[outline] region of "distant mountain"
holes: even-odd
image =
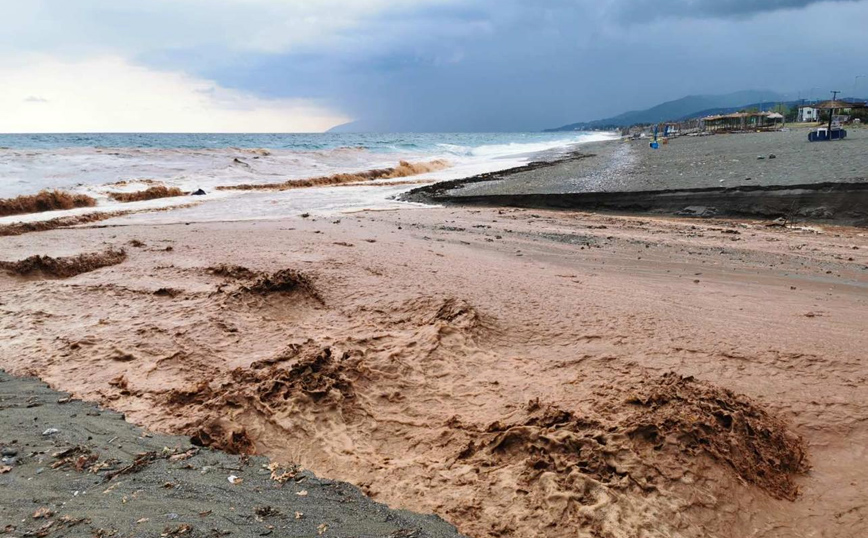
[[[810,105],[811,102],[803,100],[801,101],[766,101],[747,104],[731,107],[719,107],[700,111],[686,115],[680,118],[674,118],[674,120],[684,120],[692,118],[723,114],[729,114],[742,110],[759,109],[768,111],[780,104],[792,109],[802,105]],[[841,101],[846,101],[862,103],[867,101],[863,98],[845,98]]]
[[[328,133],[335,133],[339,134],[354,133],[367,132],[365,127],[362,122],[356,121],[353,121],[335,126],[331,128],[326,131]]]
[[[360,119],[335,126],[326,131],[327,133],[342,134],[376,133],[413,132],[417,132],[410,126],[406,126],[396,125],[386,119],[376,120],[364,119]]]
[[[663,103],[645,110],[629,111],[613,117],[585,122],[574,123],[553,129],[546,129],[547,132],[601,129],[611,129],[639,124],[649,124],[675,120],[697,116],[703,111],[714,110],[723,110],[744,108],[752,106],[744,103],[753,103],[769,105],[783,100],[783,96],[774,92],[768,91],[746,90],[723,95],[708,95],[688,96],[675,100]]]

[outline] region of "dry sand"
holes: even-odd
[[[851,228],[785,229],[747,222],[695,221],[518,210],[431,209],[363,213],[331,219],[290,218],[267,222],[149,225],[110,220],[97,227],[71,228],[0,238],[2,259],[15,262],[38,254],[56,258],[126,248],[126,261],[62,280],[0,276],[0,366],[13,373],[37,375],[53,386],[126,413],[128,419],[159,431],[189,435],[197,442],[300,464],[324,477],[349,481],[388,506],[438,514],[469,536],[858,537],[868,534],[868,369],[864,351],[868,346],[868,237]]]

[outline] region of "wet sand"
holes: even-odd
[[[15,374],[39,376],[56,388],[124,412],[129,420],[157,431],[191,436],[198,443],[299,464],[326,478],[349,481],[388,506],[439,515],[469,536],[861,536],[868,532],[868,403],[865,316],[868,311],[868,238],[859,228],[772,228],[761,222],[675,219],[507,209],[434,208],[360,213],[328,218],[288,218],[264,222],[151,224],[118,218],[90,226],[0,238],[5,262],[40,254],[58,258],[125,248],[128,257],[122,263],[61,279],[50,275],[0,276],[0,366]]]

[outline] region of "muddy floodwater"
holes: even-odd
[[[40,502],[12,505],[30,530],[50,521],[31,517],[38,508],[96,522],[102,513],[81,503],[99,497],[126,505],[112,516],[115,526],[130,529],[143,517],[157,530],[185,523],[204,530],[228,528],[214,516],[200,520],[192,492],[212,476],[218,496],[200,509],[260,531],[298,528],[326,536],[358,535],[332,504],[314,505],[320,482],[287,483],[291,496],[231,498],[238,492],[271,491],[270,474],[255,457],[264,456],[290,470],[300,466],[318,477],[351,483],[375,501],[396,509],[436,515],[470,537],[652,536],[717,537],[865,536],[866,532],[868,417],[868,332],[868,239],[863,229],[805,222],[770,226],[768,221],[627,216],[513,208],[413,207],[339,215],[292,215],[262,222],[171,222],[172,212],[114,217],[89,224],[0,237],[3,266],[0,276],[0,366],[15,375],[39,376],[54,388],[118,411],[147,430],[179,437],[110,441],[121,419],[99,429],[92,446],[66,434],[70,421],[52,423],[48,405],[4,414],[0,440],[26,456],[0,476],[8,486],[59,475],[51,466],[69,456],[65,492],[31,496]],[[211,447],[236,456],[201,451],[190,461],[194,470],[160,459],[148,484],[165,483],[169,497],[155,497],[126,473],[97,488],[98,477],[136,462],[137,454],[163,451],[179,456],[194,447]],[[120,461],[95,473],[75,470],[107,459]],[[253,511],[267,504],[288,518],[271,519]],[[393,537],[394,520],[371,535]],[[41,434],[53,426],[61,431],[48,444]],[[296,527],[295,510],[311,516]],[[359,510],[370,505],[348,492]],[[82,444],[87,450],[52,456]]]

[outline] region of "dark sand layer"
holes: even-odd
[[[231,536],[235,537],[276,536],[460,537],[452,527],[437,517],[392,510],[365,497],[357,488],[344,483],[317,479],[311,472],[269,466],[266,458],[233,456],[219,451],[192,446],[187,438],[146,433],[125,421],[123,415],[69,398],[34,379],[14,377],[0,371],[0,448],[4,456],[0,468],[0,533],[9,536],[67,537],[72,536]],[[227,479],[235,475],[235,485]]]
[[[566,209],[623,212],[642,212],[704,218],[719,216],[768,218],[778,219],[780,224],[803,220],[820,221],[859,226],[868,226],[868,183],[813,183],[804,185],[782,186],[776,185],[764,186],[756,185],[728,188],[676,189],[656,191],[481,195],[470,196],[442,194],[451,187],[440,184],[420,189],[410,196],[441,203],[450,204],[547,209]]]

